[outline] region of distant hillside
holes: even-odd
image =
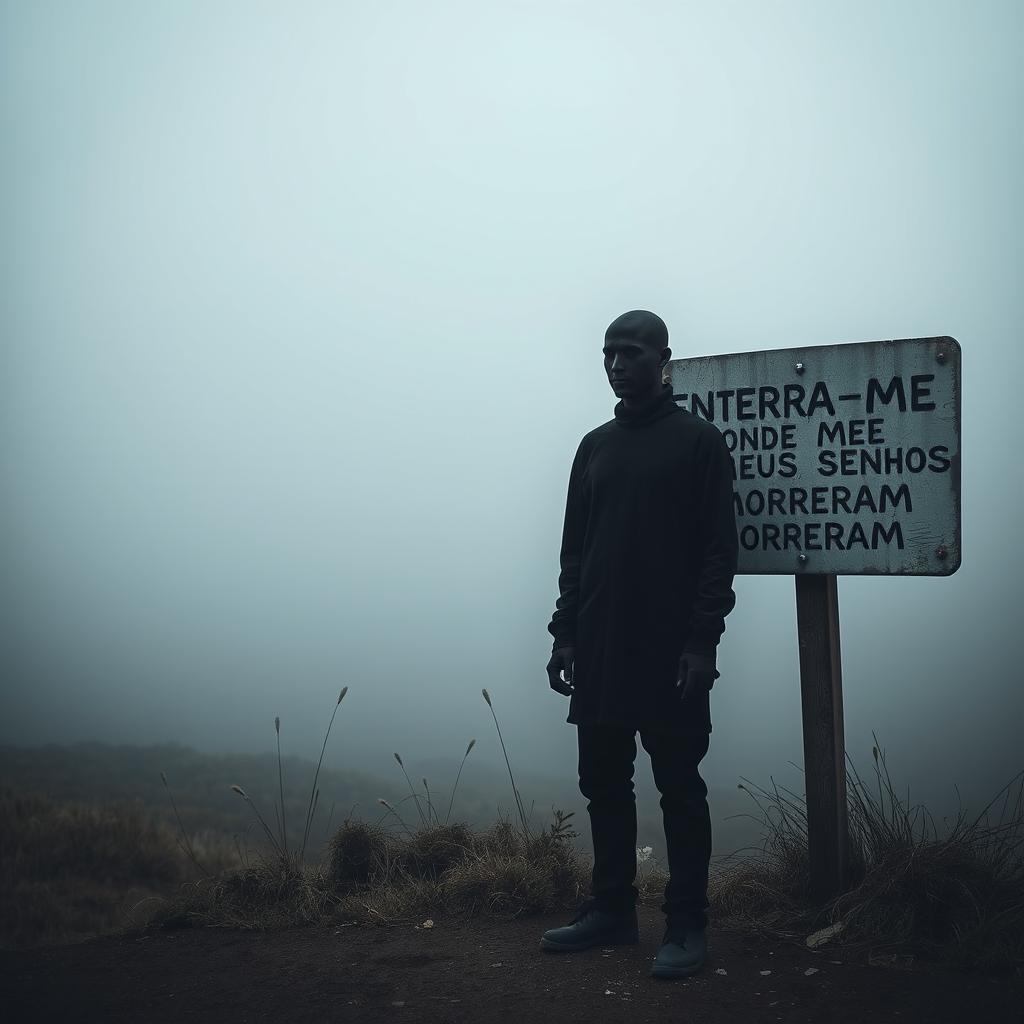
[[[28,748],[0,745],[0,782],[20,792],[36,793],[58,800],[92,801],[135,800],[176,829],[176,823],[160,773],[165,772],[185,828],[192,834],[238,835],[253,850],[263,848],[262,832],[247,804],[229,787],[241,785],[276,833],[275,805],[279,802],[277,757],[275,753],[210,755],[176,743],[148,746],[82,743]],[[399,764],[390,777],[329,767],[329,757],[319,775],[319,806],[307,849],[315,857],[329,834],[346,816],[400,826],[377,801],[381,797],[392,804],[411,827],[420,820]],[[507,770],[475,760],[471,752],[457,789],[450,817],[482,828],[516,814]],[[589,819],[575,777],[553,777],[527,771],[513,764],[517,785],[528,812],[533,804],[532,824],[541,829],[551,821],[553,808],[576,813],[572,821],[579,835],[574,845],[582,852],[590,853]],[[748,814],[755,808],[733,790],[710,790],[716,855],[758,841],[758,828],[747,818],[726,821],[729,815]],[[282,762],[285,814],[290,845],[300,844],[316,765],[305,758],[283,757]],[[444,820],[459,763],[455,758],[434,758],[405,764],[426,811],[421,778],[426,775],[435,808]],[[663,856],[664,837],[657,792],[643,771],[637,771],[638,844],[654,846],[656,857]]]
[[[0,782],[19,792],[37,793],[53,799],[91,802],[138,801],[164,821],[177,825],[160,773],[164,771],[184,826],[190,832],[250,836],[251,849],[260,848],[262,831],[244,800],[230,789],[233,784],[242,787],[274,831],[278,831],[275,807],[280,803],[277,754],[253,755],[209,755],[180,744],[142,746],[85,743],[27,748],[0,745]],[[333,828],[349,815],[369,821],[397,822],[377,801],[386,798],[412,826],[419,816],[397,762],[394,778],[388,779],[354,771],[322,767],[317,784],[321,796],[308,847],[314,851],[326,839],[329,820]],[[281,762],[287,832],[290,845],[300,844],[316,766],[305,758],[283,757]],[[456,795],[451,817],[475,823],[492,823],[496,816],[494,803],[472,786],[472,760],[468,761]],[[450,784],[432,786],[432,799],[443,820],[451,794]]]

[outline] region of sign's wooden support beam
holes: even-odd
[[[806,801],[810,871],[810,897],[820,903],[845,890],[848,882],[848,827],[837,577],[833,574],[797,574],[795,578],[799,645]]]

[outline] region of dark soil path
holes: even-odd
[[[918,963],[909,968],[880,967],[835,949],[808,950],[803,943],[766,940],[711,925],[709,959],[702,973],[684,980],[658,981],[647,974],[663,932],[659,910],[640,907],[641,945],[571,954],[548,954],[538,948],[542,930],[567,922],[567,914],[521,919],[503,925],[487,919],[439,921],[432,927],[321,926],[271,933],[194,929],[95,939],[78,945],[0,953],[0,1003],[6,1021],[255,1022],[500,1022],[559,1024],[570,1021],[682,1021],[715,1024],[782,1021],[815,1024],[865,1024],[871,1022],[986,1024],[1024,1021],[1024,978],[1020,973],[1000,978],[954,973]]]

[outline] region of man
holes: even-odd
[[[663,814],[670,877],[664,898],[665,935],[651,973],[658,977],[681,977],[699,970],[705,961],[711,828],[706,786],[697,768],[708,749],[711,729],[709,693],[717,677],[716,649],[735,601],[733,586],[738,549],[733,496],[733,466],[723,436],[714,425],[678,407],[661,374],[671,355],[665,323],[651,311],[633,310],[615,319],[604,334],[604,367],[617,401],[612,419],[583,435],[570,472],[560,555],[559,596],[548,629],[555,641],[547,670],[551,689],[570,698],[567,722],[577,725],[579,788],[588,801],[594,853],[591,895],[569,925],[544,932],[542,949],[571,952],[599,945],[637,942],[636,809],[633,782],[637,731],[651,760]]]

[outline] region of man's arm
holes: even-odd
[[[725,618],[734,607],[736,599],[732,586],[737,567],[738,547],[733,491],[733,463],[723,436],[717,429],[701,431],[697,444],[694,486],[696,502],[697,548],[701,561],[695,596],[691,609],[686,652],[713,656],[725,627]]]
[[[547,628],[554,638],[553,649],[566,646],[573,646],[575,641],[581,555],[586,521],[586,512],[582,489],[582,477],[586,459],[583,439],[576,452],[570,472],[564,518],[560,555],[559,593],[552,618]]]

